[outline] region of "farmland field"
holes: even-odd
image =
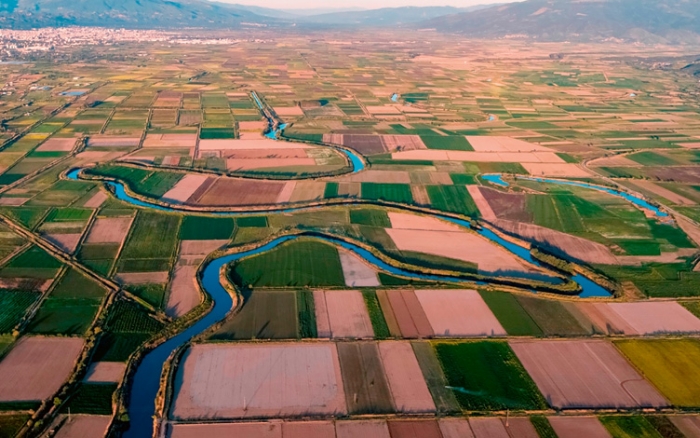
[[[545,401],[509,346],[503,342],[481,342],[449,343],[435,343],[434,348],[441,363],[449,385],[463,409],[470,410],[535,409],[545,408]]]
[[[286,339],[297,338],[298,330],[296,302],[295,292],[255,291],[244,304],[240,312],[222,326],[211,338],[219,340],[228,339],[232,340],[251,339]]]

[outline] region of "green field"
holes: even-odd
[[[10,414],[0,414],[0,438],[14,438],[19,431],[27,422],[31,417],[28,413],[14,413]]]
[[[184,216],[178,237],[182,240],[228,240],[232,237],[234,229],[234,220],[231,218],[222,218],[199,216]]]
[[[391,228],[391,223],[387,214],[385,211],[377,209],[354,209],[350,211],[350,220],[351,224],[363,225],[386,228]]]
[[[479,217],[479,211],[465,186],[431,186],[426,187],[430,200],[432,208],[442,211],[449,212],[459,213],[466,216],[475,217]]]
[[[89,299],[61,298],[48,297],[42,304],[37,313],[30,322],[28,329],[31,333],[48,334],[81,335],[85,333],[92,323],[97,313],[101,300]]]
[[[149,197],[159,198],[169,191],[174,185],[184,177],[184,173],[179,173],[164,171],[154,171],[140,168],[109,164],[105,164],[85,171],[92,175],[114,178],[126,183],[133,191]]]
[[[525,310],[513,294],[502,292],[479,291],[481,296],[499,321],[503,327],[510,336],[542,336],[543,332],[530,315]]]
[[[69,408],[71,414],[112,415],[112,395],[117,388],[117,384],[89,383],[81,383],[74,394],[72,395],[62,409],[62,413],[67,413]]]
[[[643,416],[605,416],[600,418],[601,423],[604,425],[613,438],[663,438],[649,421]]]
[[[31,246],[29,249],[16,256],[7,263],[0,271],[0,277],[10,278],[19,277],[23,277],[41,279],[49,279],[54,277],[61,266],[61,262],[52,256],[43,249],[37,246]]]
[[[296,293],[291,291],[257,291],[252,293],[250,297],[246,299],[240,311],[222,325],[211,338],[217,340],[281,339],[296,339],[299,333],[297,303]]]
[[[413,197],[411,191],[410,185],[406,184],[370,183],[362,183],[361,190],[361,194],[363,199],[379,201],[386,201],[398,203],[409,204],[413,203]]]
[[[305,290],[296,292],[296,301],[298,314],[299,328],[299,338],[317,338],[317,328],[315,312],[315,307],[313,293],[312,291]]]
[[[28,291],[0,290],[0,334],[5,333],[10,333],[23,317],[31,305],[39,298],[39,293]]]
[[[80,298],[101,300],[105,295],[107,291],[99,284],[72,268],[69,268],[60,280],[56,287],[51,293],[51,297],[56,298]]]
[[[502,410],[546,409],[546,403],[539,391],[506,342],[478,341],[459,343],[434,343],[434,347],[441,363],[448,382],[461,406],[467,410]]]
[[[231,270],[231,275],[235,283],[243,286],[264,287],[303,287],[344,286],[345,282],[336,248],[328,244],[313,240],[302,239],[292,242],[286,243],[268,252],[245,259],[235,264]]]
[[[149,211],[140,211],[137,215],[129,238],[124,247],[122,254],[122,259],[169,259],[174,255],[176,248],[180,225],[180,217],[175,215],[158,213]]]
[[[475,150],[473,148],[464,136],[442,136],[435,133],[432,135],[421,135],[421,139],[428,148],[428,149],[449,150],[471,151]]]
[[[583,327],[565,307],[561,302],[519,295],[517,298],[518,303],[522,306],[541,330],[545,336],[583,336],[592,334],[590,330]]]
[[[673,339],[669,340],[624,340],[615,342],[616,346],[632,363],[674,406],[683,407],[700,407],[700,380],[687,377],[698,375],[700,371],[700,341],[693,339]]]
[[[373,328],[374,334],[376,339],[386,339],[390,337],[390,332],[382,311],[375,291],[369,290],[363,290],[363,296]]]

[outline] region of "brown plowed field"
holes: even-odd
[[[387,151],[392,151],[390,152],[407,150],[428,149],[419,135],[382,135],[381,139]]]
[[[227,244],[229,240],[181,240],[180,254],[184,256],[190,256],[195,255],[205,256]]]
[[[376,135],[337,134],[332,135],[325,134],[323,142],[331,144],[339,144],[353,149],[364,155],[380,154],[386,152],[386,148],[380,136]]]
[[[405,341],[387,341],[379,343],[379,349],[385,372],[397,411],[407,413],[424,413],[435,412],[435,405],[427,386],[422,372],[410,343]]]
[[[436,420],[395,420],[393,421],[388,421],[388,425],[390,432],[392,438],[443,438]]]
[[[516,138],[501,136],[467,136],[466,138],[475,150],[479,152],[555,152],[554,150],[543,146],[527,142]]]
[[[95,438],[104,436],[111,421],[111,416],[83,415],[72,415],[60,428],[54,436],[56,438]]]
[[[242,180],[226,178],[219,178],[213,184],[201,197],[195,204],[206,206],[238,206],[261,205],[270,205],[275,203],[286,184],[282,182],[270,182],[250,180]],[[197,193],[195,193],[191,199],[193,199]]]
[[[319,305],[316,311],[317,321],[324,321],[326,318],[329,322],[329,332],[325,333],[325,323],[319,324],[319,328],[323,327],[324,335],[329,334],[331,338],[337,339],[348,338],[356,339],[369,338],[373,338],[374,332],[364,300],[362,293],[358,291],[325,291],[323,294],[323,301]],[[314,292],[314,298],[320,297],[320,293]],[[319,329],[319,337],[321,337],[321,332]]]
[[[494,211],[491,207],[489,203],[483,195],[480,187],[472,185],[467,186],[468,191],[475,203],[480,212],[482,217],[486,220],[491,221],[497,219],[496,215]]]
[[[214,184],[219,178],[213,177],[209,177],[192,195],[185,203],[188,204],[196,204],[204,195]]]
[[[120,244],[126,236],[131,226],[133,218],[131,217],[119,217],[117,218],[97,218],[93,224],[86,238],[86,243],[115,243]]]
[[[387,423],[385,420],[361,420],[359,421],[340,421],[336,422],[336,438],[391,438]]]
[[[164,271],[162,272],[147,272],[125,273],[120,273],[115,276],[115,280],[121,284],[128,285],[158,284],[164,284],[168,282],[169,278],[169,272]]]
[[[508,421],[507,429],[509,433],[512,438],[539,438],[540,436],[537,431],[528,417],[511,417]],[[505,422],[505,419],[501,419],[500,420]]]
[[[0,362],[0,376],[4,376],[0,381],[0,402],[19,401],[34,401],[45,400],[54,394],[69,377],[83,348],[84,341],[79,338],[45,337],[23,337]]]
[[[691,416],[668,416],[672,422],[686,437],[691,438],[700,438],[700,416],[695,415]]]
[[[94,362],[88,370],[84,379],[86,382],[97,383],[117,383],[121,381],[126,370],[126,364],[121,362]]]
[[[398,324],[401,335],[405,338],[419,338],[430,337],[434,335],[431,325],[420,304],[416,296],[412,290],[390,290],[386,292],[391,309],[383,309],[384,313],[391,311]]]
[[[303,422],[284,422],[282,425],[282,438],[335,438],[335,427],[332,421],[307,421]]]
[[[278,418],[290,416],[323,415],[343,415],[347,412],[338,355],[335,345],[328,343],[306,344],[206,344],[193,346],[186,352],[178,369],[172,412],[173,418],[190,419],[259,418],[264,417]]]
[[[596,331],[601,333],[610,335],[615,334],[623,334],[632,335],[636,334],[636,330],[619,317],[606,303],[574,303],[577,309],[584,314],[587,319],[596,327]]]
[[[40,146],[35,151],[42,152],[56,151],[63,152],[68,152],[72,150],[76,143],[76,139],[72,138],[51,138],[46,141]]]
[[[700,332],[700,320],[677,302],[636,302],[632,303],[607,303],[607,306],[623,321],[634,329],[635,334],[645,335],[675,333],[696,333]]]
[[[205,175],[197,174],[187,174],[179,181],[167,192],[163,195],[161,199],[166,202],[182,203],[186,201],[206,182],[209,177]]]
[[[386,290],[377,290],[376,293],[380,306],[389,330],[392,337],[401,337],[401,332],[397,320],[393,312]]]
[[[281,422],[254,422],[250,423],[188,424],[168,424],[166,436],[169,438],[230,438],[234,437],[257,438],[283,438]]]
[[[470,425],[467,419],[461,418],[441,418],[438,422],[443,438],[474,438]]]
[[[618,261],[608,248],[604,245],[557,231],[535,225],[502,220],[497,220],[495,225],[506,232],[513,233],[527,240],[546,244],[558,248],[571,257],[578,260],[589,263],[602,264],[617,264]]]
[[[632,367],[610,343],[603,341],[576,340],[578,341],[512,341],[510,345],[551,406],[559,409],[593,408],[621,408],[660,407],[667,406],[668,402]]]
[[[506,332],[481,297],[479,293],[473,290],[416,290],[415,294],[422,307],[436,337],[460,337],[483,336],[505,336]]]
[[[315,181],[297,181],[293,192],[289,202],[297,202],[319,200],[324,197],[326,183]]]
[[[172,279],[169,285],[168,299],[166,309],[166,314],[171,317],[177,318],[186,314],[199,305],[202,300],[202,296],[199,290],[196,279],[197,267],[190,265],[179,265],[175,267]]]
[[[509,193],[505,193],[492,189],[483,187],[479,190],[491,209],[499,219],[504,219],[525,222],[529,222],[533,219],[531,213],[527,211],[526,198],[523,194]]]
[[[425,186],[419,185],[411,185],[411,193],[414,200],[417,205],[426,206],[430,206],[431,202]]]
[[[389,212],[388,214],[393,229],[416,230],[441,231],[461,231],[460,227],[454,224],[438,219],[426,216],[405,213]]]
[[[51,242],[67,253],[72,254],[76,249],[80,241],[82,234],[49,234],[45,237]]]
[[[415,230],[387,229],[387,232],[399,250],[416,252],[444,257],[476,264],[481,272],[506,274],[510,272],[528,272],[535,269],[520,263],[518,258],[503,248],[473,232],[467,231],[454,232]]]
[[[350,413],[355,414],[390,413],[394,411],[391,394],[381,361],[377,343],[371,342],[354,342],[350,343],[341,343],[337,344],[339,360],[342,371],[347,406]]]
[[[612,438],[609,433],[596,417],[572,417],[552,416],[547,418],[559,438],[579,438],[583,437],[590,438]]]
[[[472,417],[469,420],[475,438],[511,438],[501,419],[496,417],[489,417],[483,418]]]

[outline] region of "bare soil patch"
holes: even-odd
[[[201,424],[169,424],[167,430],[166,436],[169,438],[229,438],[234,437],[257,438],[283,438],[282,422],[251,422],[249,423],[223,423]]]
[[[626,361],[613,345],[604,341],[579,340],[575,341],[512,341],[510,345],[551,406],[562,409],[591,408],[630,408],[667,406],[668,402]]]
[[[605,303],[620,319],[633,328],[635,334],[643,335],[677,333],[696,333],[700,332],[700,320],[677,302],[663,301],[665,302],[641,302],[619,303]]]
[[[86,239],[86,243],[121,243],[126,236],[132,224],[133,218],[129,217],[119,217],[115,218],[97,218],[93,224]]]
[[[76,143],[76,139],[72,138],[50,138],[37,148],[36,151],[43,152],[68,152],[72,150]]]
[[[415,294],[430,322],[435,337],[460,337],[483,336],[505,336],[506,332],[481,297],[479,293],[473,290],[416,290]]]
[[[349,338],[354,339],[373,338],[374,332],[364,300],[362,293],[358,291],[325,291],[322,296],[318,293],[314,291],[314,299],[318,298],[323,301],[318,303],[316,313],[317,321],[321,321],[326,317],[328,321],[328,332],[326,332],[326,322],[319,323],[318,334],[321,338],[321,328],[323,328],[323,334],[329,336],[322,336],[336,339]]]
[[[670,419],[675,426],[687,437],[691,438],[695,438],[700,437],[700,416],[695,415],[693,416],[669,416]]]
[[[353,414],[390,413],[394,411],[391,395],[381,361],[377,342],[352,342],[337,344],[342,372],[348,411]]]
[[[550,148],[549,148],[522,140],[510,137],[500,136],[466,136],[466,138],[472,146],[475,151],[480,152],[556,152]]]
[[[316,166],[316,161],[312,158],[275,158],[253,159],[232,159],[230,158],[226,160],[226,166],[228,170],[235,171],[261,169],[284,167]]]
[[[392,438],[443,438],[436,420],[395,420],[391,421],[387,421]]]
[[[408,341],[386,341],[378,343],[381,359],[397,411],[407,413],[422,413],[435,412],[436,408],[411,345]]]
[[[382,135],[381,139],[387,151],[393,152],[398,151],[410,150],[427,149],[426,145],[418,135]]]
[[[60,428],[54,436],[56,438],[85,438],[102,437],[104,436],[111,421],[111,416],[83,415],[72,415]]]
[[[524,265],[514,256],[503,248],[496,245],[476,234],[468,231],[455,232],[391,229],[386,229],[387,232],[399,250],[419,252],[477,264],[480,272],[495,273],[506,276],[510,272],[528,272],[535,269]]]
[[[474,201],[482,216],[485,220],[489,221],[493,221],[497,219],[497,217],[494,211],[489,203],[482,193],[480,186],[471,185],[467,185],[467,189],[470,195]]]
[[[319,200],[323,198],[325,191],[325,183],[314,181],[297,181],[290,199],[290,202],[299,202],[315,200]]]
[[[339,255],[345,281],[345,284],[349,287],[373,287],[380,286],[380,284],[376,270],[366,263],[353,253],[346,251],[339,251]]]
[[[421,150],[405,151],[392,153],[392,158],[398,160],[458,161],[463,162],[494,162],[537,163],[556,163],[563,164],[564,162],[559,156],[552,152],[482,152],[460,151],[434,150],[429,149],[427,150]]]
[[[271,182],[251,180],[243,180],[228,178],[218,178],[212,185],[198,200],[194,201],[196,204],[206,206],[240,206],[269,205],[274,204],[285,186],[285,182]],[[195,199],[196,192],[189,202]]]
[[[87,371],[84,381],[92,383],[117,383],[121,381],[126,370],[126,364],[121,362],[94,362]]]
[[[446,231],[453,231],[457,232],[462,230],[459,226],[442,220],[426,216],[412,214],[392,212],[387,212],[393,229],[410,230]]]
[[[142,139],[139,137],[108,136],[107,136],[91,136],[87,141],[87,147],[138,147]]]
[[[166,202],[177,203],[184,203],[206,182],[209,177],[201,174],[187,174],[179,181],[167,192],[163,195],[161,199]]]
[[[84,346],[84,342],[81,338],[37,337],[23,337],[0,362],[0,375],[13,377],[0,379],[0,401],[26,401],[45,400],[54,394],[69,377]]]
[[[390,312],[392,313],[396,321],[402,336],[405,338],[419,338],[432,337],[434,333],[427,317],[415,294],[412,290],[390,290],[386,292],[391,309],[383,309],[385,313]]]
[[[384,183],[409,184],[412,182],[408,171],[375,170],[368,170],[360,173],[352,174],[334,179],[335,180],[346,182],[361,182]]]
[[[172,317],[181,317],[199,305],[202,299],[196,279],[197,273],[197,266],[178,264],[174,269],[173,278],[169,285],[168,300],[165,313]]]
[[[305,421],[303,422],[286,422],[282,423],[282,434],[283,438],[336,438],[335,427],[332,421]]]
[[[531,175],[536,176],[559,177],[582,178],[591,177],[592,174],[577,164],[573,163],[561,163],[557,164],[539,163],[522,163],[522,165]]]
[[[197,134],[148,134],[143,143],[143,148],[163,148],[180,147],[195,148],[197,141]]]
[[[169,278],[169,272],[138,272],[136,273],[120,273],[116,275],[115,280],[121,284],[128,285],[157,284],[164,284],[168,282]]]
[[[386,152],[386,148],[380,136],[376,135],[346,134],[324,134],[323,141],[325,143],[342,145],[353,149],[364,155],[380,154]]]
[[[207,419],[280,417],[310,415],[343,415],[347,412],[338,356],[335,345],[328,343],[306,344],[213,344],[195,345],[186,352],[177,373],[172,414],[175,418],[188,419]]]
[[[529,222],[532,220],[532,215],[527,211],[526,196],[522,194],[500,192],[500,191],[484,187],[481,187],[479,190],[484,198],[487,202],[498,219],[505,219],[514,221]]]
[[[642,180],[635,180],[632,184],[668,200],[677,205],[696,205],[696,202],[672,191],[656,184],[654,182]]]
[[[440,418],[438,422],[443,438],[474,438],[471,427],[467,419],[463,418]]]
[[[392,438],[390,434],[386,420],[360,420],[358,421],[336,421],[336,438]]]
[[[496,417],[487,417],[481,418],[473,417],[468,419],[475,437],[476,438],[511,438],[501,419]]]
[[[89,208],[98,208],[108,199],[108,195],[103,191],[100,190],[85,203],[82,207]]]
[[[227,244],[228,240],[181,240],[180,254],[184,256],[205,256]]]
[[[560,438],[578,438],[582,437],[591,438],[611,438],[611,436],[596,417],[576,417],[550,416],[548,419],[554,430]]]
[[[75,252],[82,236],[82,234],[46,234],[47,240],[48,240],[56,245],[61,249],[67,253],[72,254]]]

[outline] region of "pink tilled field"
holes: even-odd
[[[479,293],[473,290],[416,290],[415,293],[430,323],[435,337],[462,337],[485,336],[505,336],[506,332],[483,300]]]
[[[160,198],[165,202],[178,203],[185,203],[209,178],[207,175],[199,174],[187,174]]]
[[[173,418],[193,420],[202,419],[274,418],[315,415],[344,415],[347,411],[339,361],[335,344],[329,343],[301,344],[271,344],[211,344],[195,345],[186,352],[177,372],[174,400],[171,414]]]
[[[610,434],[596,417],[591,416],[577,417],[570,417],[552,416],[547,418],[557,434],[559,438],[578,438],[582,437],[591,438],[612,438]]]
[[[485,417],[481,418],[475,417],[477,418],[470,418],[469,422],[471,426],[473,434],[475,438],[511,438],[501,418],[493,417]]]
[[[435,411],[435,405],[427,386],[422,372],[410,343],[403,341],[386,341],[379,343],[379,351],[384,369],[394,402],[397,411],[407,413],[427,413]]]
[[[111,416],[84,415],[73,415],[63,423],[57,433],[53,436],[56,438],[85,438],[100,437],[104,436],[111,421]]]
[[[376,291],[382,307],[382,311],[386,316],[387,321],[391,321],[390,326],[395,325],[403,338],[421,338],[432,337],[434,333],[427,317],[422,307],[415,294],[412,290],[389,290],[387,291]]]
[[[95,220],[87,236],[86,243],[121,243],[126,236],[130,228],[133,218],[129,217],[123,217],[119,218],[99,218]]]
[[[392,438],[386,421],[382,420],[364,420],[362,421],[338,421],[336,424],[336,438]]]
[[[578,303],[577,306],[591,321],[597,327],[600,332],[609,334],[644,335],[679,333],[700,333],[700,320],[677,302],[666,301],[664,302],[608,303]]]
[[[362,293],[358,291],[314,291],[315,311],[319,338],[332,338],[336,339],[349,338],[357,339],[368,338],[373,338],[374,333]]]
[[[598,340],[511,341],[510,345],[551,406],[560,409],[595,408],[622,408],[661,407],[668,406],[668,402],[625,360],[612,344]]]
[[[19,401],[35,401],[47,399],[54,394],[69,377],[83,348],[84,342],[81,338],[52,337],[23,337],[0,362],[0,376],[4,376],[0,381],[0,402]]]

